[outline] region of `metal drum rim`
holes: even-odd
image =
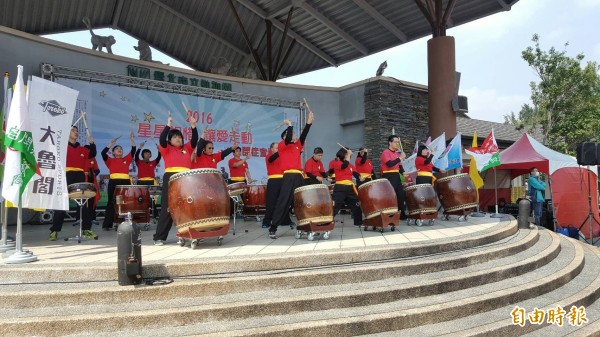
[[[466,176],[468,177],[468,174],[466,173],[460,173],[462,174],[458,174],[446,177],[439,178],[435,181],[438,183],[440,183],[442,182],[451,180],[459,177]]]
[[[176,173],[172,176],[169,178],[169,182],[173,181],[186,176],[190,176],[193,175],[206,173],[217,174],[221,175],[220,171],[216,169],[206,168],[201,168],[199,169],[191,169],[181,172]]]
[[[369,186],[373,184],[378,183],[384,181],[388,181],[388,180],[384,178],[380,178],[378,179],[372,180],[361,184],[358,188],[358,190],[359,190],[364,187]]]
[[[418,189],[420,187],[424,187],[428,186],[431,187],[432,190],[433,188],[434,187],[430,184],[419,184],[415,185],[412,185],[405,188],[405,191],[409,190]]]
[[[311,185],[303,186],[299,187],[294,190],[294,193],[297,193],[309,190],[316,189],[325,189],[329,194],[329,189],[327,185],[321,184],[313,184],[315,185]]]

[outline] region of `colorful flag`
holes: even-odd
[[[499,149],[496,142],[494,135],[494,129],[490,133],[486,138],[483,143],[481,147],[473,147],[465,151],[468,154],[475,158],[477,166],[478,171],[482,172],[490,168],[498,166],[501,164],[500,160]]]
[[[484,182],[479,173],[477,170],[476,160],[474,156],[472,156],[470,160],[469,174],[475,186],[476,190],[484,186]],[[477,134],[475,130],[473,137],[472,148],[476,148],[477,146]]]
[[[444,132],[434,140],[427,144],[430,150],[433,155],[433,157],[432,161],[435,163],[436,160],[443,154],[445,149],[446,149],[445,132]]]
[[[460,132],[452,139],[449,145],[450,148],[447,153],[448,165],[446,168],[446,170],[461,168],[462,166],[462,147],[461,138],[462,136]]]
[[[3,177],[2,196],[7,200],[17,205],[20,198],[29,181],[36,173],[39,174],[34,152],[32,132],[31,133],[30,120],[23,80],[23,67],[19,64],[15,87],[14,96],[12,100],[6,125],[6,131],[4,143],[7,147],[7,151],[5,161],[5,169]]]

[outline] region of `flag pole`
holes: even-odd
[[[503,218],[504,216],[503,214],[499,214],[498,211],[498,205],[497,186],[496,167],[493,168],[494,172],[494,185],[495,195],[495,213],[490,216],[492,218]]]
[[[4,263],[9,264],[18,264],[32,262],[37,260],[37,256],[32,253],[28,251],[23,251],[22,246],[22,203],[21,196],[19,195],[17,211],[17,222],[16,239],[16,243],[15,252],[11,255],[4,259]]]
[[[8,240],[7,219],[8,221],[7,213],[6,202],[2,200],[0,207],[0,219],[2,222],[2,238],[0,242],[0,254],[10,250],[14,249],[15,244],[14,240]]]

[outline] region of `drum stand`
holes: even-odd
[[[154,217],[154,212],[157,196],[158,195],[150,195],[151,203],[151,205],[149,209],[149,222],[147,223],[143,226],[143,230],[148,231],[150,227],[151,224],[156,224],[157,220],[155,216]]]
[[[398,226],[400,222],[399,218],[401,213],[397,212],[391,214],[387,214],[380,212],[377,216],[367,219],[363,219],[363,230],[367,231],[369,226],[371,226],[373,231],[377,231],[378,226],[381,233],[385,232],[385,228],[389,226],[391,231],[395,231]]]
[[[76,202],[79,207],[79,234],[73,237],[66,238],[63,240],[68,241],[76,241],[81,244],[81,241],[86,241],[91,239],[89,238],[83,237],[83,230],[82,228],[83,224],[83,220],[82,216],[83,208],[87,203],[89,199],[87,198],[74,198],[72,199]],[[97,240],[98,240],[98,236],[97,235],[92,239]]]
[[[234,205],[233,214],[233,227],[232,234],[235,235],[236,233],[236,223],[237,213],[242,214],[243,208],[243,203],[241,203],[240,197],[237,195],[233,195],[235,196],[230,196],[231,200],[232,200]],[[245,231],[248,232],[248,230]]]

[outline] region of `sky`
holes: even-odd
[[[566,50],[568,56],[573,57],[582,52],[585,56],[584,62],[593,61],[600,62],[600,38],[596,24],[600,10],[600,0],[520,0],[507,12],[502,12],[447,30],[447,35],[455,37],[456,49],[456,70],[462,73],[459,94],[469,97],[469,117],[477,119],[498,122],[504,122],[503,116],[513,112],[518,113],[522,105],[530,102],[530,81],[539,81],[534,72],[521,57],[521,52],[533,44],[532,39],[533,34],[539,34],[541,48],[546,51],[553,47],[559,50]],[[384,60],[389,64],[383,75],[401,80],[427,85],[427,40],[431,37],[425,37],[337,67],[332,67],[280,80],[279,82],[337,87],[360,81],[374,76],[377,69]],[[96,35],[114,35],[117,41],[112,53],[137,59],[140,54],[132,48],[137,40],[117,30],[107,29],[97,29]],[[49,35],[45,37],[90,48],[89,31]],[[153,48],[153,59],[175,66],[189,68]]]

